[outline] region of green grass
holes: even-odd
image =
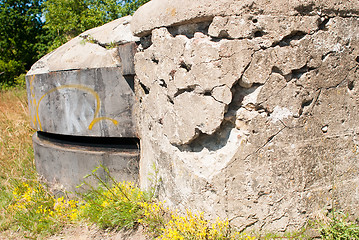
[[[90,176],[97,178],[101,184],[99,187],[95,188],[84,181],[91,189],[90,191],[84,194],[81,194],[81,198],[83,202],[81,217],[87,219],[104,229],[134,229],[138,224],[139,220],[143,215],[143,210],[140,203],[152,201],[146,194],[130,182],[118,182],[112,178],[108,170],[104,166],[99,166],[107,172],[107,177],[112,180],[111,185],[103,181],[97,174],[95,169]]]
[[[355,223],[348,220],[348,216],[345,214],[339,211],[333,211],[333,212],[329,214],[328,218],[324,221],[325,220],[318,222],[319,228],[320,234],[321,232],[322,239],[333,240],[346,240],[359,239],[359,225]]]
[[[153,194],[144,192],[129,182],[118,183],[113,178],[111,184],[106,184],[97,176],[96,169],[92,172],[91,176],[97,178],[102,183],[98,186],[90,186],[90,191],[75,198],[54,197],[45,185],[39,181],[35,170],[31,136],[34,132],[29,125],[26,92],[23,88],[0,91],[0,162],[0,232],[9,231],[16,234],[14,238],[46,239],[68,226],[82,223],[95,224],[101,228],[114,230],[127,229],[134,229],[141,224],[151,239],[220,239],[224,240],[237,239],[310,239],[306,234],[308,230],[315,231],[324,239],[359,239],[359,227],[357,223],[348,220],[347,216],[339,212],[332,212],[325,218],[310,225],[298,232],[274,233],[254,232],[244,233],[232,228],[227,220],[219,219],[214,222],[207,221],[202,214],[189,211],[183,214],[165,208],[162,203],[152,198]]]

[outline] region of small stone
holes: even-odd
[[[323,126],[321,130],[322,130],[323,133],[327,133],[328,129],[328,125],[324,125],[326,126]]]

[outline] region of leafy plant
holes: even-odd
[[[142,209],[142,215],[140,219],[138,221],[140,224],[144,226],[148,234],[154,238],[157,238],[162,234],[167,222],[170,218],[169,211],[163,207],[163,203],[154,201],[147,201],[149,202],[144,201],[139,203]]]
[[[15,85],[15,78],[23,72],[25,71],[25,69],[23,65],[24,64],[19,61],[13,60],[5,61],[0,59],[0,88],[4,90],[9,88]]]
[[[11,193],[13,198],[7,209],[7,213],[8,219],[2,227],[4,230],[16,226],[16,229],[27,233],[29,237],[40,235],[50,235],[58,231],[62,227],[67,224],[72,223],[78,218],[78,209],[77,207],[78,201],[65,199],[64,197],[54,198],[52,194],[47,189],[45,186],[36,181],[15,181],[13,185],[16,186]]]
[[[84,183],[92,189],[87,193],[81,195],[85,203],[82,207],[82,211],[83,217],[88,218],[90,221],[95,223],[102,228],[107,229],[121,228],[129,229],[134,228],[137,224],[142,214],[142,210],[139,204],[141,202],[146,201],[146,194],[145,194],[131,182],[124,182],[120,183],[112,178],[107,168],[99,166],[104,169],[111,182],[110,184],[106,182],[98,176],[96,172],[98,168],[94,170],[91,174],[85,177],[89,177],[91,176],[99,180],[100,186],[96,188],[86,182]]]
[[[16,84],[15,78],[26,71],[41,57],[65,43],[85,30],[99,26],[123,16],[131,14],[140,6],[150,0],[65,0],[1,0],[0,6],[0,89],[8,89]],[[108,44],[110,48],[114,45]]]
[[[318,224],[320,227],[319,229],[322,239],[333,240],[350,240],[359,239],[359,225],[355,223],[348,220],[348,216],[343,213],[339,211],[333,211],[331,214],[330,218],[328,218],[324,221],[318,222]]]
[[[15,86],[19,88],[25,89],[26,87],[26,82],[25,75],[27,75],[23,73],[19,75],[20,76],[15,77],[14,82]]]

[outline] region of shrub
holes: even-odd
[[[7,89],[15,85],[15,79],[21,74],[25,72],[25,69],[22,63],[14,60],[11,60],[7,62],[0,60],[0,88],[3,89]]]

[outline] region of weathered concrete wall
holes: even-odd
[[[31,124],[38,132],[33,137],[36,167],[38,172],[50,183],[62,186],[66,190],[74,191],[83,180],[84,176],[90,173],[101,164],[109,169],[112,176],[119,181],[127,180],[137,182],[138,178],[139,148],[133,108],[135,99],[134,90],[134,54],[139,38],[133,36],[130,29],[131,16],[121,18],[97,28],[86,31],[37,61],[26,75]],[[106,179],[103,171],[99,170],[98,174]]]
[[[155,164],[158,171],[160,199],[173,206],[204,211],[214,218],[218,216],[230,219],[233,224],[241,228],[251,227],[256,229],[279,230],[297,229],[319,212],[335,208],[345,210],[353,217],[359,217],[359,164],[358,91],[359,61],[359,2],[330,0],[324,1],[255,1],[251,0],[239,1],[228,0],[204,1],[153,0],[135,12],[132,24],[132,31],[142,38],[140,50],[135,56],[136,78],[139,117],[138,122],[141,141],[140,179],[143,187],[147,187],[152,183],[147,179]]]
[[[31,123],[34,128],[40,131],[67,135],[88,136],[119,137],[136,137],[136,132],[133,114],[133,104],[134,100],[133,83],[125,79],[121,72],[121,68],[117,67],[103,67],[98,68],[58,71],[28,76],[29,80],[29,86],[28,97],[30,104]]]

